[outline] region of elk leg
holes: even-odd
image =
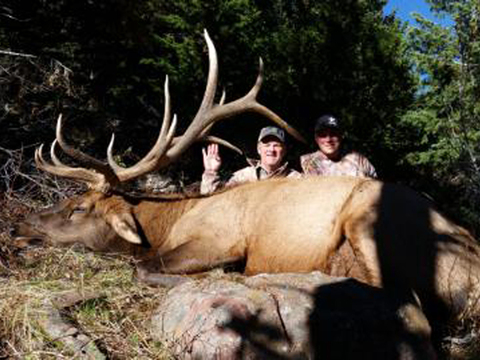
[[[186,282],[193,281],[188,277],[177,275],[171,275],[159,273],[151,272],[145,267],[138,263],[136,270],[136,278],[139,282],[144,283],[151,286],[171,288]]]
[[[235,256],[228,253],[228,250],[217,247],[210,242],[194,241],[190,241],[166,253],[160,255],[160,270],[162,273],[175,274],[191,274],[206,271],[242,260],[243,257],[239,255]]]
[[[240,256],[228,256],[225,252],[198,241],[190,241],[166,253],[147,260],[137,264],[137,276],[138,280],[151,285],[164,286],[171,287],[192,279],[178,274],[197,274],[220,267],[238,262],[243,258]]]
[[[371,285],[376,286],[381,286],[382,282],[382,275],[379,266],[380,262],[378,256],[375,239],[367,234],[359,230],[358,228],[355,234],[350,233],[347,237],[347,240],[353,250],[354,255],[357,259],[360,271],[361,277],[357,277],[362,281],[365,281]]]

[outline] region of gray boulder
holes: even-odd
[[[152,336],[167,345],[174,356],[184,359],[396,359],[436,359],[430,340],[431,330],[427,320],[413,298],[400,298],[381,289],[372,287],[351,279],[331,277],[318,272],[307,274],[266,274],[240,278],[236,281],[217,279],[186,282],[170,290],[165,299],[152,318]]]

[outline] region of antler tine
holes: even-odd
[[[167,131],[170,127],[171,109],[170,95],[169,88],[169,79],[167,74],[164,85],[164,116],[162,124],[162,126],[159,138],[161,137],[161,138],[165,137]]]
[[[92,168],[99,172],[110,176],[112,172],[107,163],[98,160],[93,157],[78,150],[72,147],[66,143],[63,137],[62,130],[63,123],[62,118],[62,114],[60,114],[57,120],[56,131],[56,138],[60,146],[64,152],[74,159],[87,168]]]
[[[241,155],[243,155],[244,154],[242,150],[236,146],[225,140],[221,138],[214,136],[207,135],[209,136],[205,136],[203,140],[204,140],[208,142],[214,143],[225,146],[225,147],[229,148],[234,151]]]
[[[177,123],[176,114],[171,122],[171,110],[168,75],[165,80],[164,91],[165,104],[164,107],[164,116],[161,129],[156,142],[149,152],[139,161],[133,166],[126,168],[119,166],[115,161],[112,154],[114,139],[114,135],[113,135],[107,150],[107,159],[110,166],[113,170],[120,181],[126,181],[136,178],[156,169],[161,166],[161,162],[164,154],[170,146],[174,139]]]
[[[73,168],[66,165],[62,162],[60,160],[55,153],[55,148],[58,143],[58,141],[56,138],[52,143],[50,149],[50,157],[52,161],[53,164],[58,167],[69,168]]]
[[[218,79],[218,60],[215,47],[206,29],[205,28],[204,35],[208,47],[209,65],[208,78],[202,102],[194,118],[184,134],[180,137],[175,138],[172,147],[167,150],[163,164],[165,165],[173,161],[189,147],[194,142],[204,137],[204,129],[209,126],[210,123],[208,114],[214,106],[214,100]]]
[[[244,97],[220,106],[214,107],[210,115],[210,122],[213,123],[222,119],[228,118],[245,112],[255,112],[271,120],[278,126],[284,129],[292,136],[300,142],[307,143],[307,142],[301,134],[271,110],[258,102],[256,98],[261,88],[263,81],[263,70],[264,68],[263,61],[260,57],[259,62],[259,72],[255,83],[248,93]]]
[[[207,140],[207,138],[211,138],[212,142],[216,142],[219,144],[224,145],[239,153],[243,154],[243,152],[238,148],[222,139],[215,137],[209,137],[208,134],[214,124],[212,123],[208,125],[201,131],[201,132],[198,137],[203,140]],[[225,88],[222,92],[222,95],[218,105],[223,105],[225,101],[226,97],[226,93]],[[183,136],[179,136],[174,138],[172,144],[175,145],[182,137]],[[214,139],[219,139],[223,141],[223,143],[215,141]],[[224,144],[226,143],[230,144],[228,145]]]
[[[264,77],[264,64],[263,60],[260,56],[259,59],[259,68],[258,73],[255,84],[253,86],[249,92],[246,96],[247,98],[251,98],[255,99],[259,92],[263,83]]]
[[[299,141],[307,144],[307,142],[303,136],[295,129],[291,126],[279,116],[271,110],[263,105],[257,102],[256,98],[260,90],[263,83],[264,75],[263,76],[264,68],[264,64],[262,59],[260,56],[259,61],[259,73],[256,80],[255,84],[249,92],[245,97],[245,99],[250,99],[252,107],[251,111],[254,111],[258,113],[271,120],[280,127],[287,131],[290,135]]]
[[[201,126],[203,122],[202,114],[207,111],[210,110],[213,105],[217,85],[218,81],[218,59],[216,50],[214,45],[206,29],[204,29],[204,36],[207,44],[209,60],[209,68],[206,88],[202,102],[200,107],[192,122],[192,125],[199,123]]]
[[[163,155],[170,146],[174,137],[177,125],[177,118],[175,114],[167,133],[164,129],[163,125],[156,143],[146,156],[134,165],[127,168],[120,167],[113,158],[112,151],[114,139],[114,135],[107,150],[107,156],[108,162],[112,168],[120,182],[122,182],[134,179],[152,171],[156,169],[160,166]]]
[[[151,161],[160,155],[159,149],[162,145],[162,141],[166,141],[165,140],[166,133],[170,130],[171,118],[171,107],[169,87],[169,79],[167,74],[164,86],[164,116],[159,136],[154,146],[145,157],[139,161],[142,162]],[[161,155],[163,156],[164,150]],[[175,139],[171,140],[174,141]]]
[[[118,173],[125,169],[117,164],[113,157],[113,153],[112,155],[113,150],[113,146],[115,138],[115,136],[116,135],[112,134],[110,142],[107,148],[107,161],[109,165],[115,173]]]
[[[204,138],[206,137],[213,126],[215,124],[211,124],[209,125],[203,129],[203,130],[199,136],[199,137],[203,139]]]
[[[52,143],[51,145],[50,152],[50,157],[54,165],[59,166],[65,166],[58,158],[55,153],[55,147],[58,142],[56,138]],[[43,147],[43,144],[42,145]]]
[[[55,175],[85,182],[90,188],[105,192],[108,191],[109,185],[104,175],[84,168],[76,168],[67,166],[60,162],[54,153],[54,148],[57,141],[53,141],[51,148],[51,154],[53,154],[52,160],[54,163],[53,165],[49,163],[44,159],[42,154],[43,150],[43,143],[35,150],[35,156],[34,156],[36,165],[39,169]]]
[[[219,105],[223,105],[225,101],[226,97],[226,93],[225,88],[222,92],[222,94],[221,98],[219,102]]]

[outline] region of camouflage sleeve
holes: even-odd
[[[219,189],[222,185],[221,182],[220,177],[217,172],[211,172],[205,171],[202,175],[202,179],[200,187],[200,193],[204,195],[210,194],[214,192]]]
[[[308,174],[310,173],[309,164],[309,157],[308,155],[304,155],[300,157],[300,162],[302,170],[304,174]]]
[[[254,181],[256,180],[252,175],[250,170],[247,166],[247,168],[242,169],[235,172],[233,174],[230,178],[226,183],[225,186],[227,187],[231,187],[239,185],[250,181]]]
[[[306,154],[300,157],[300,163],[303,174],[304,175],[322,175],[314,165],[313,156],[313,154]]]
[[[362,156],[361,163],[362,172],[365,177],[377,178],[377,174],[375,168],[365,156]]]

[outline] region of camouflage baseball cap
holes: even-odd
[[[261,129],[258,139],[258,142],[262,141],[262,140],[268,136],[272,136],[278,139],[280,142],[285,143],[285,134],[284,130],[281,129],[273,126],[269,126]]]
[[[315,127],[315,133],[327,128],[334,129],[340,131],[341,131],[341,128],[340,123],[338,119],[332,115],[324,115],[322,116],[316,120]]]

